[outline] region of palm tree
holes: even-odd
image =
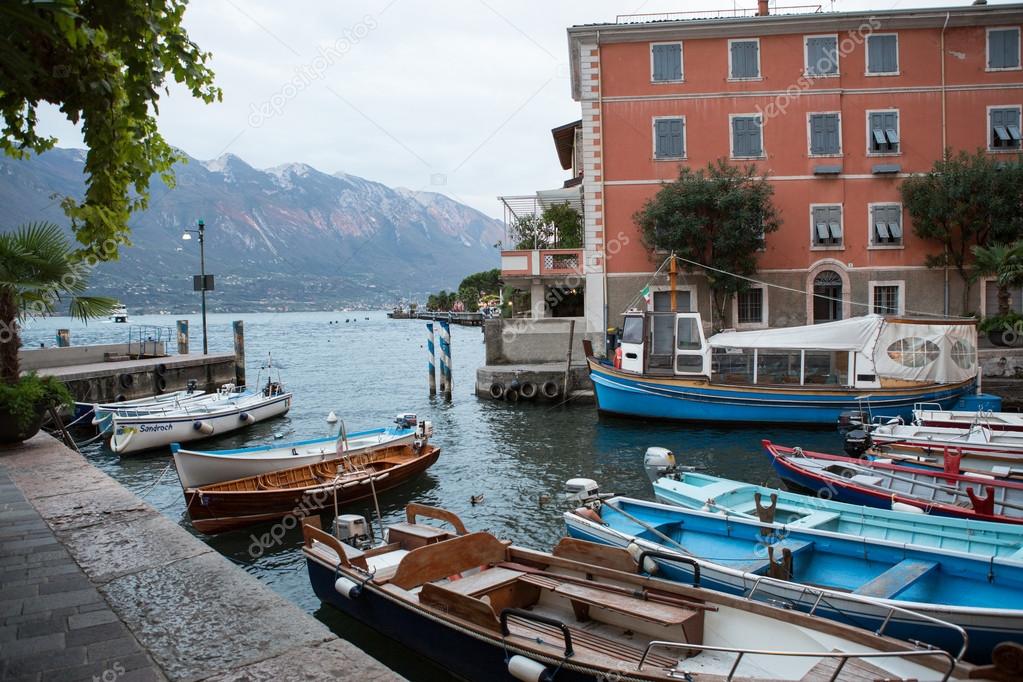
[[[998,317],[1006,316],[1011,312],[1010,305],[1011,295],[1009,289],[1023,285],[1023,240],[1008,244],[993,244],[987,247],[975,245],[972,249],[974,255],[973,278],[974,282],[981,277],[995,276],[998,289]]]
[[[11,386],[19,383],[20,369],[18,354],[20,343],[18,324],[34,314],[53,313],[61,302],[68,301],[70,316],[83,321],[108,314],[117,302],[112,298],[85,296],[91,267],[87,261],[73,259],[74,249],[57,225],[46,222],[24,224],[12,233],[0,234],[0,380]]]

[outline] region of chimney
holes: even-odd
[[[768,0],[758,0],[758,16],[767,16],[769,13]]]

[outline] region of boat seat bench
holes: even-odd
[[[643,654],[643,648],[617,641],[572,625],[568,625],[574,648],[584,650],[592,655],[609,658],[638,666]],[[513,636],[521,637],[534,644],[539,636],[545,643],[559,649],[563,649],[563,636],[559,628],[549,625],[513,617],[509,619],[509,629]],[[677,665],[679,659],[653,650],[647,658],[644,669],[672,668]]]
[[[882,573],[853,591],[854,594],[865,596],[890,599],[895,597],[931,571],[937,568],[938,564],[934,562],[910,559],[905,559],[891,567]]]

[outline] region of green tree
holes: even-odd
[[[479,299],[488,294],[496,294],[500,291],[501,283],[501,269],[494,269],[472,274],[463,279],[458,288],[457,299],[464,303],[467,312],[477,312],[479,308]]]
[[[542,217],[537,215],[525,215],[517,217],[511,227],[511,233],[516,242],[516,249],[525,250],[548,248],[553,242],[554,235],[552,226],[544,221]]]
[[[986,247],[974,245],[972,249],[974,260],[970,281],[975,281],[982,277],[993,276],[998,288],[998,317],[1009,316],[1011,297],[1010,290],[1023,285],[1023,241],[1018,241],[1012,244],[993,244]]]
[[[906,178],[901,185],[902,200],[913,222],[913,233],[922,238],[942,245],[942,253],[926,257],[928,267],[953,267],[964,283],[963,309],[967,309],[972,281],[969,259],[974,246],[1011,243],[1023,237],[1023,161],[1018,157],[1014,159],[996,159],[979,149],[974,155],[964,151],[936,162],[928,174]]]
[[[651,248],[672,252],[687,260],[717,269],[722,272],[707,269],[706,274],[714,299],[714,310],[723,321],[731,296],[749,287],[748,281],[732,275],[748,277],[757,272],[757,252],[764,247],[766,234],[776,231],[781,223],[771,198],[774,191],[767,179],[756,177],[754,166],[740,168],[719,160],[702,169],[694,170],[683,166],[677,180],[667,184],[634,215],[634,220],[642,231],[644,242]],[[695,268],[691,263],[684,263],[685,270],[691,271]]]
[[[542,212],[541,219],[544,223],[553,228],[556,248],[567,249],[583,248],[583,226],[581,214],[567,202],[549,206]]]
[[[57,105],[70,122],[80,124],[88,150],[85,162],[86,186],[82,201],[66,196],[61,203],[78,240],[86,247],[75,254],[80,257],[87,251],[102,259],[116,259],[119,244],[130,244],[128,221],[131,213],[148,205],[150,178],[157,173],[169,187],[173,185],[172,165],[183,158],[161,137],[156,124],[160,92],[166,92],[168,75],[205,103],[221,100],[222,92],[213,85],[213,74],[206,64],[211,56],[192,42],[181,24],[188,0],[106,0],[100,3],[86,0],[51,0],[47,2],[0,0],[3,39],[0,43],[0,110],[4,123],[0,145],[6,154],[19,158],[51,149],[58,140],[37,133],[37,110],[41,102]]]

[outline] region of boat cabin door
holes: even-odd
[[[674,371],[675,375],[701,375],[710,376],[710,352],[702,327],[702,321],[699,313],[691,312],[689,313],[676,313],[675,318]]]
[[[625,314],[620,342],[622,354],[621,365],[622,370],[640,373],[644,371],[645,321],[643,312],[631,311]]]

